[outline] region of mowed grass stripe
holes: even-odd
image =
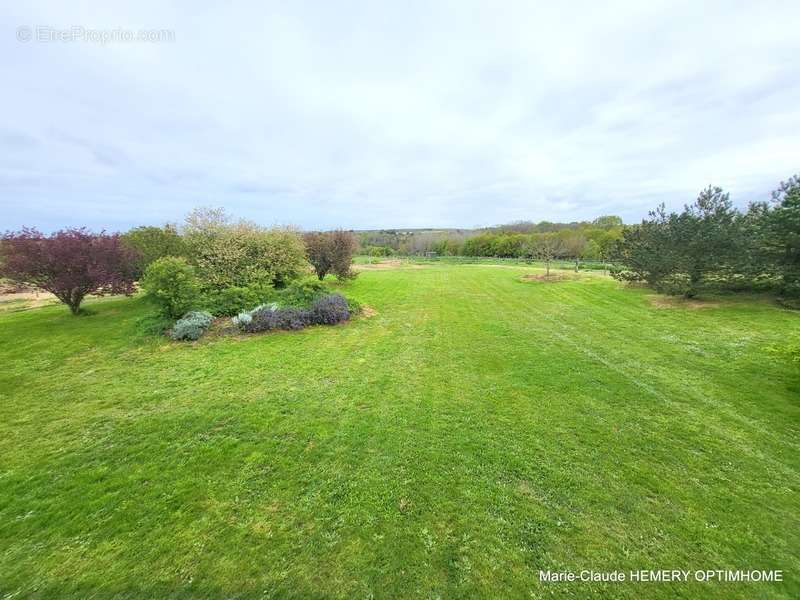
[[[538,568],[653,568],[667,564],[693,568],[753,565],[798,571],[798,476],[796,387],[788,366],[770,360],[762,348],[798,322],[794,314],[746,302],[695,311],[650,308],[641,289],[625,289],[606,279],[550,284],[520,283],[527,267],[435,266],[365,272],[342,291],[375,308],[379,314],[339,327],[183,344],[137,337],[135,319],[148,309],[138,300],[100,300],[94,316],[76,319],[54,307],[0,316],[0,357],[14,369],[10,379],[0,379],[0,546],[0,589],[23,596],[348,597],[356,596],[545,597],[555,591],[538,583]],[[659,586],[646,589],[651,596],[751,597],[751,586]],[[641,587],[585,584],[556,590],[575,597],[641,597]],[[797,581],[758,589],[767,597],[792,597]],[[704,377],[686,377],[706,366]]]

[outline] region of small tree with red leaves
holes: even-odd
[[[83,229],[65,229],[47,236],[34,229],[23,228],[20,232],[7,232],[0,242],[0,275],[17,282],[34,286],[52,293],[76,315],[80,312],[80,305],[86,295],[131,294],[135,291],[134,280],[136,253],[122,243],[119,235],[102,233],[95,234]]]
[[[323,280],[326,275],[330,272],[334,273],[340,279],[352,279],[357,275],[351,268],[353,257],[358,247],[358,242],[353,232],[341,230],[326,232],[310,232],[305,234],[304,239],[308,259],[314,268],[319,280]]]

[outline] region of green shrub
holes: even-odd
[[[610,275],[619,281],[630,282],[634,282],[645,281],[644,277],[640,272],[632,271],[618,265],[612,265],[609,270]]]
[[[234,286],[210,292],[206,295],[203,304],[212,314],[219,316],[230,316],[243,314],[254,306],[275,303],[279,307],[288,307],[305,308],[309,307],[318,299],[326,295],[327,291],[325,285],[314,279],[306,279],[292,282],[283,289],[276,290],[269,285],[255,285],[246,287]]]
[[[162,227],[148,226],[142,226],[132,229],[121,236],[123,243],[137,252],[137,258],[135,262],[136,276],[140,277],[146,268],[157,259],[167,256],[185,256],[185,248],[183,240],[179,235],[176,227],[168,223]]]
[[[222,209],[196,209],[187,218],[183,230],[189,261],[197,266],[204,290],[222,290],[233,286],[248,287],[257,284],[270,284],[280,288],[301,275],[306,268],[305,247],[299,234],[292,229],[282,228],[265,229],[247,221],[232,222]]]
[[[786,298],[800,299],[800,281],[793,281],[783,285],[781,292]]]
[[[194,311],[188,313],[175,323],[170,335],[173,340],[189,340],[193,341],[199,339],[208,329],[213,321],[213,317],[210,313],[203,311]]]
[[[275,293],[272,287],[268,285],[255,285],[246,287],[233,286],[209,293],[204,302],[204,306],[213,314],[217,316],[232,316],[240,313],[255,305],[263,303],[273,298]]]
[[[656,290],[664,294],[671,295],[687,295],[691,289],[691,283],[688,275],[681,273],[676,273],[664,277],[657,282],[654,286]]]
[[[192,309],[197,308],[200,301],[200,284],[193,267],[187,263],[186,259],[175,257],[164,257],[156,260],[148,266],[141,281],[141,286],[158,305],[162,313],[168,317],[177,318]]]
[[[327,293],[327,289],[323,283],[314,279],[304,279],[293,282],[283,289],[277,292],[274,299],[282,306],[308,307],[316,300]]]

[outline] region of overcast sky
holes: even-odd
[[[678,208],[709,183],[725,187],[738,205],[766,197],[776,184],[800,169],[800,2],[530,2],[341,1],[224,3],[204,2],[26,2],[0,7],[0,109],[0,231],[30,225],[47,231],[74,224],[113,230],[179,220],[195,205],[225,206],[231,213],[267,224],[294,224],[304,228],[467,227],[525,219],[571,221],[614,213],[633,223],[659,202]],[[161,42],[99,41],[98,37],[119,30],[167,30]],[[47,28],[90,32],[71,41],[48,40]]]

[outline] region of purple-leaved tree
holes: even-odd
[[[34,229],[24,228],[20,231],[6,233],[0,241],[0,275],[16,282],[31,285],[52,293],[76,315],[80,312],[80,305],[86,295],[130,294],[134,292],[134,280],[136,253],[124,245],[117,234],[92,233],[83,228],[61,230],[47,236]]]

